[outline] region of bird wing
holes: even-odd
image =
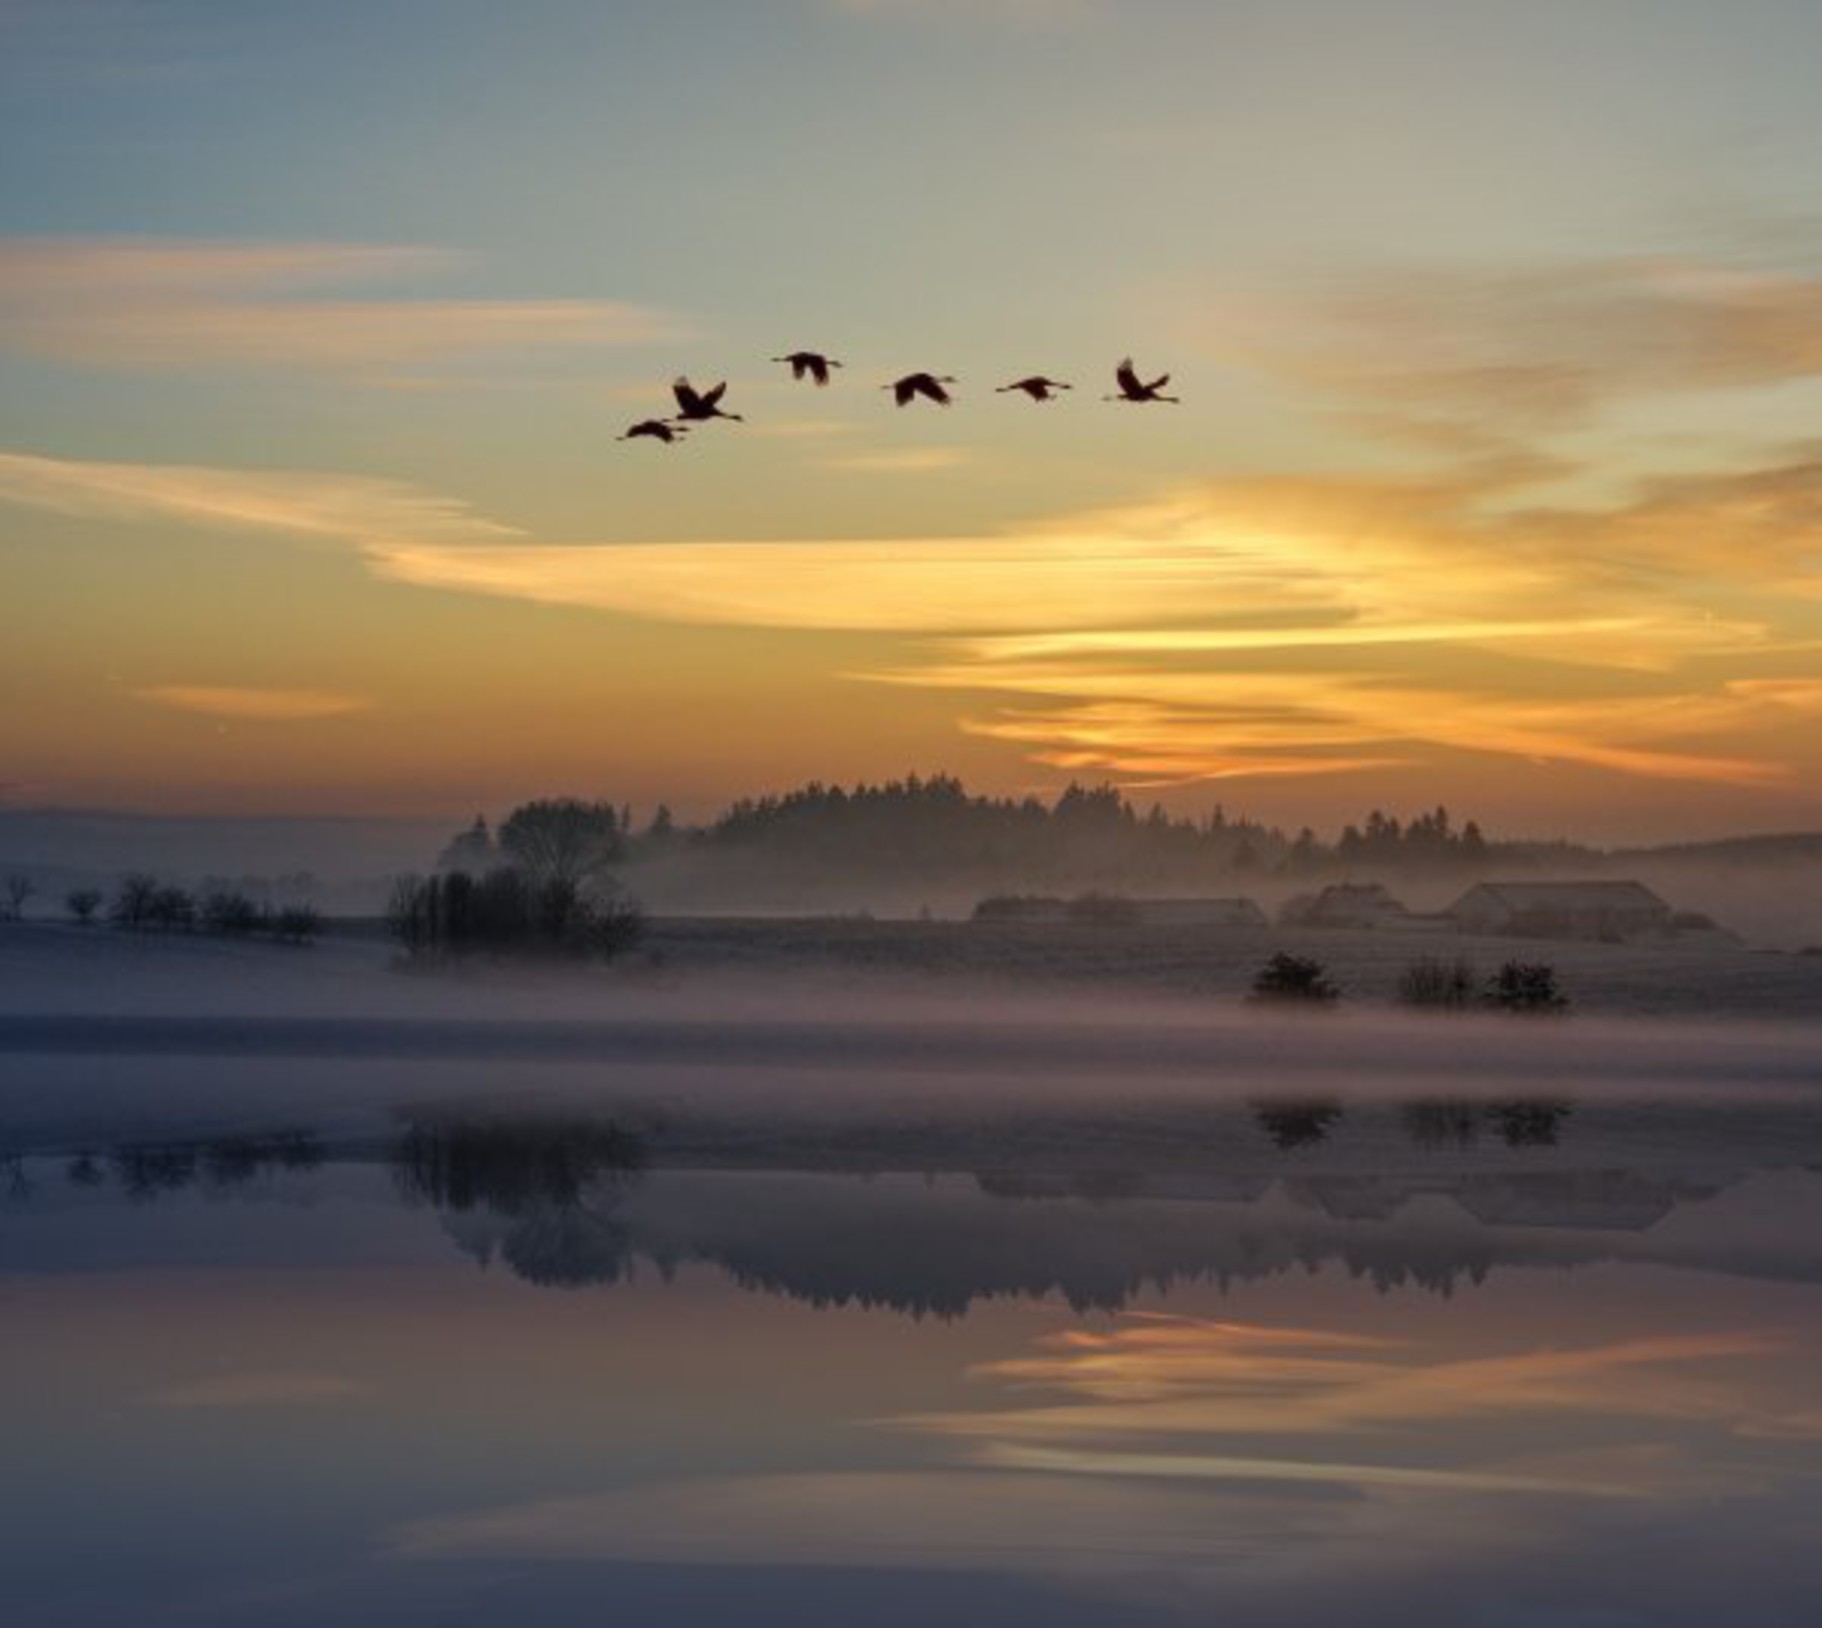
[[[679,406],[684,413],[697,412],[703,404],[703,399],[690,384],[687,377],[679,376],[673,383],[672,389]]]
[[[926,397],[935,403],[946,406],[950,404],[951,398],[940,382],[933,378],[927,376],[920,381],[919,388]]]
[[[702,399],[705,404],[711,407],[718,405],[724,394],[727,387],[726,380],[718,383],[712,388],[703,393]]]
[[[1156,392],[1169,383],[1171,375],[1167,373],[1160,376],[1144,388],[1149,392]]]
[[[806,366],[817,386],[826,386],[829,381],[829,365],[827,359],[818,355],[806,358]]]
[[[1127,358],[1120,363],[1116,370],[1116,379],[1122,391],[1129,394],[1141,391],[1143,387],[1138,378],[1131,358]]]

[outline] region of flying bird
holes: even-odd
[[[996,393],[1023,392],[1035,402],[1044,402],[1054,399],[1054,392],[1072,389],[1072,385],[1040,375],[1034,375],[1016,381],[996,389]]]
[[[691,422],[704,422],[718,417],[743,422],[742,415],[724,412],[719,405],[727,387],[724,381],[705,391],[698,392],[685,377],[681,376],[674,381],[672,390],[679,407],[679,419]]]
[[[828,386],[830,369],[842,367],[842,363],[820,353],[800,350],[771,359],[776,362],[787,363],[791,366],[793,378],[800,381],[808,377],[819,387]]]
[[[949,407],[952,398],[942,386],[958,382],[953,376],[936,376],[924,371],[903,376],[891,384],[881,387],[893,391],[896,405],[901,408],[910,404],[916,397],[921,396],[941,406]]]
[[[1169,382],[1171,375],[1167,373],[1148,383],[1140,381],[1131,357],[1123,360],[1116,370],[1116,380],[1119,386],[1119,394],[1102,398],[1111,401],[1127,401],[1137,403],[1162,402],[1178,403],[1179,397],[1161,394],[1162,387]]]
[[[641,438],[651,438],[667,444],[673,443],[677,438],[687,432],[687,426],[675,425],[661,419],[646,419],[633,425],[622,435],[615,439],[625,441]]]

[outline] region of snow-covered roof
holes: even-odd
[[[1585,880],[1573,881],[1482,882],[1464,893],[1450,908],[1450,913],[1457,912],[1478,896],[1490,899],[1515,912],[1544,911],[1667,909],[1669,905],[1644,884],[1629,880]]]

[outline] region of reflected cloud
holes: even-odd
[[[1076,1328],[1041,1340],[1042,1354],[979,1364],[972,1376],[1042,1399],[1012,1405],[883,1421],[893,1427],[958,1445],[971,1464],[1072,1476],[1333,1485],[1362,1493],[1507,1495],[1646,1500],[1744,1495],[1764,1487],[1767,1471],[1756,1465],[1713,1463],[1678,1446],[1690,1430],[1720,1430],[1737,1437],[1803,1437],[1800,1398],[1787,1396],[1788,1376],[1771,1363],[1793,1349],[1789,1338],[1762,1331],[1650,1335],[1573,1349],[1542,1348],[1482,1355],[1363,1337],[1345,1331],[1299,1330],[1161,1317],[1128,1318],[1106,1335]],[[1233,1439],[1298,1445],[1235,1453],[1226,1444]],[[1583,1445],[1594,1420],[1614,1445]]]

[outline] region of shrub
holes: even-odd
[[[1435,957],[1424,957],[1409,963],[1402,973],[1398,988],[1398,999],[1404,1004],[1427,1008],[1462,1009],[1474,1004],[1477,992],[1477,976],[1471,964],[1460,958],[1448,961]]]
[[[82,926],[91,926],[103,901],[103,895],[99,889],[85,887],[70,890],[65,897],[65,904],[71,916]]]
[[[1557,988],[1554,968],[1548,964],[1507,961],[1488,981],[1483,998],[1486,1004],[1500,1010],[1530,1015],[1563,1013],[1568,1009],[1569,1001]]]
[[[1249,998],[1254,1003],[1331,1004],[1339,999],[1339,991],[1329,980],[1322,964],[1314,959],[1279,951],[1268,959],[1254,977]]]
[[[627,896],[616,893],[590,902],[585,930],[587,949],[604,960],[610,960],[634,948],[645,933],[645,916],[638,903]]]

